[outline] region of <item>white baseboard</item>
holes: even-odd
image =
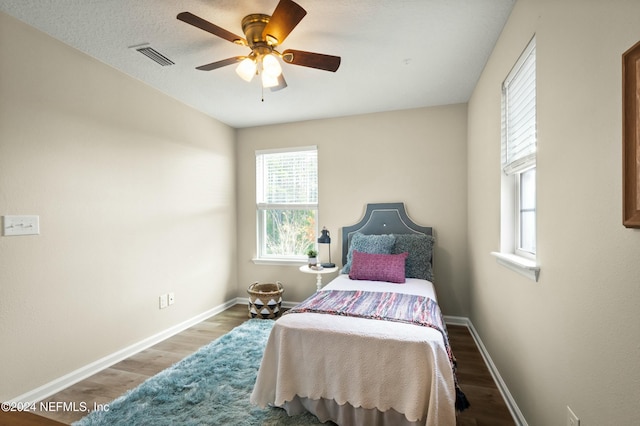
[[[102,358],[39,387],[14,398],[10,402],[36,402],[46,398],[119,362],[168,338],[225,310],[239,302],[234,299],[207,311],[181,323],[176,325],[125,348]]]
[[[292,308],[301,302],[296,302],[284,301],[284,299],[280,305],[284,308]],[[238,297],[234,300],[236,304],[245,304],[248,306],[249,302],[249,298],[247,297]]]
[[[501,377],[487,350],[472,323],[467,317],[444,316],[445,324],[466,326],[469,330],[484,360],[486,365],[500,392],[517,426],[529,426],[509,391],[505,383]]]
[[[449,324],[454,325],[465,326],[469,328],[470,321],[467,317],[451,316],[444,315],[443,317],[446,324],[449,325]]]

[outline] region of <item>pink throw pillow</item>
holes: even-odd
[[[394,283],[405,283],[405,264],[408,252],[397,254],[372,254],[360,252],[354,250],[351,269],[349,273],[349,278],[356,280],[363,280],[382,281]]]

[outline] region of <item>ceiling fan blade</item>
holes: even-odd
[[[287,87],[287,84],[284,78],[284,75],[282,74],[281,73],[278,77],[278,85],[270,88],[271,91],[273,92],[281,90]]]
[[[177,15],[177,19],[201,29],[231,42],[239,44],[247,44],[245,39],[218,26],[195,15],[189,12],[182,12]]]
[[[223,60],[196,67],[196,69],[204,71],[209,71],[223,67],[229,65],[242,61],[246,56],[238,56],[236,57],[228,58]]]
[[[338,56],[328,55],[291,49],[287,49],[282,54],[282,58],[285,62],[297,65],[335,72],[339,67],[342,59]]]
[[[296,3],[290,0],[280,0],[269,21],[263,31],[263,37],[271,44],[276,45],[281,44],[307,13],[305,9],[304,9]],[[269,39],[275,39],[273,41]]]

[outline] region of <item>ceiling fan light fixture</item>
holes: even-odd
[[[282,73],[282,69],[280,64],[278,60],[275,55],[271,54],[265,54],[262,59],[262,70],[263,74],[267,74],[272,77],[276,78]]]
[[[305,67],[334,72],[338,69],[341,60],[340,56],[335,56],[299,50],[288,49],[281,53],[275,48],[285,41],[293,29],[297,26],[307,13],[304,9],[293,0],[279,0],[275,9],[271,15],[255,13],[246,16],[241,20],[242,31],[245,37],[241,37],[189,12],[182,12],[177,15],[177,19],[232,43],[248,47],[252,51],[246,56],[235,56],[196,67],[197,70],[210,71],[237,63],[236,72],[244,81],[251,82],[255,76],[259,74],[263,88],[269,88],[273,91],[280,90],[288,87],[282,72],[281,60],[286,63]]]
[[[245,81],[250,82],[253,78],[256,73],[257,66],[255,62],[252,58],[248,57],[243,59],[240,63],[236,69],[236,73]]]

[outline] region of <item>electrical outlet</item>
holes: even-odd
[[[168,305],[173,305],[175,301],[175,296],[173,292],[169,293],[168,294]]]
[[[162,309],[167,308],[168,304],[168,295],[166,294],[164,294],[159,296],[159,308]]]
[[[580,421],[579,419],[569,406],[567,406],[567,426],[578,426],[580,425]]]

